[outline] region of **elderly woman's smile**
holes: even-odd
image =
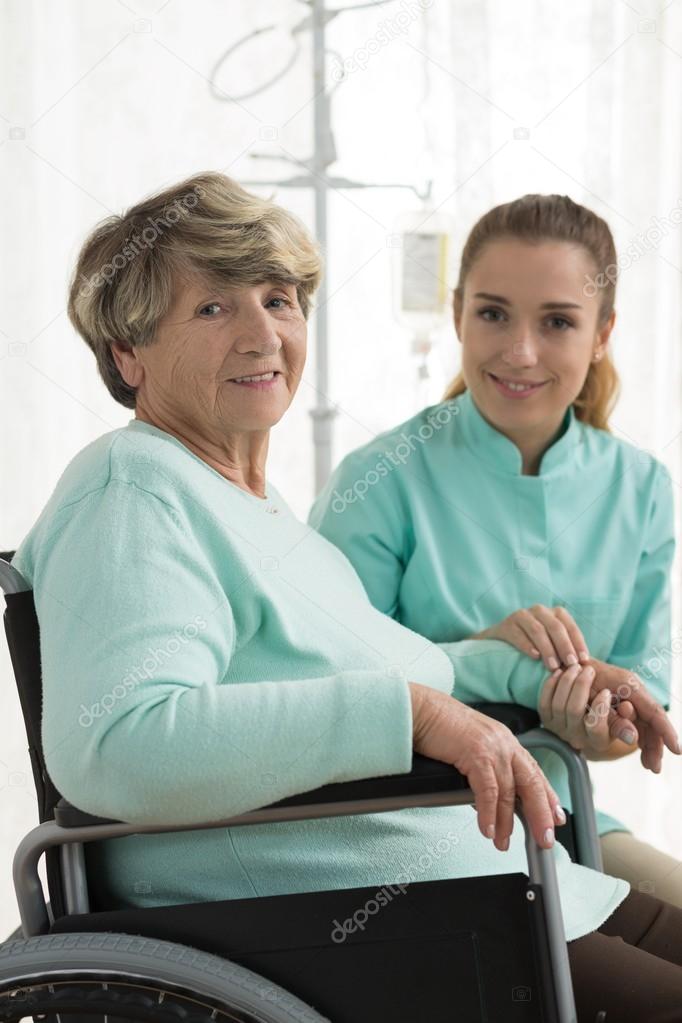
[[[274,370],[258,375],[232,378],[227,381],[259,390],[270,389],[275,383],[278,377],[282,377],[279,370]]]

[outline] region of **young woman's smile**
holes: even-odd
[[[500,394],[512,400],[525,400],[538,393],[539,390],[549,384],[550,380],[529,380],[497,375],[487,370],[486,375],[492,382]]]

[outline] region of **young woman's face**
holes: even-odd
[[[587,296],[583,290],[587,276],[595,272],[590,256],[583,248],[564,242],[549,241],[531,244],[514,239],[500,239],[486,245],[466,277],[462,302],[455,304],[455,325],[462,348],[462,370],[467,386],[481,414],[501,432],[557,430],[566,411],[580,393],[592,359],[603,354],[615,317],[615,312],[601,329],[597,324],[601,292]]]

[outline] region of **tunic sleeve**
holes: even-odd
[[[675,547],[674,526],[674,505],[670,477],[665,468],[659,464],[655,479],[647,522],[644,526],[644,540],[635,583],[627,613],[608,659],[609,663],[632,670],[643,679],[652,695],[668,710],[670,701],[671,666],[673,652],[671,641],[671,605],[670,576]]]

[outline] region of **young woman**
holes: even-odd
[[[542,723],[593,760],[616,759],[640,749],[643,766],[660,771],[660,751],[651,747],[645,723],[633,716],[630,744],[608,738],[607,710],[611,701],[626,700],[632,686],[645,685],[665,709],[669,700],[668,653],[670,649],[669,572],[674,549],[672,492],[667,471],[652,457],[608,430],[619,381],[608,350],[614,319],[616,249],[606,221],[564,196],[528,195],[488,211],[473,228],[464,248],[454,299],[454,322],[462,350],[462,371],[448,388],[444,399],[344,458],[311,510],[309,521],[348,556],[376,607],[443,647],[455,661],[455,693],[461,701],[512,701],[539,709]],[[634,837],[622,823],[599,811],[598,826],[606,871],[682,907],[682,863]],[[538,753],[537,758],[565,806],[570,806],[565,771],[553,753]]]

